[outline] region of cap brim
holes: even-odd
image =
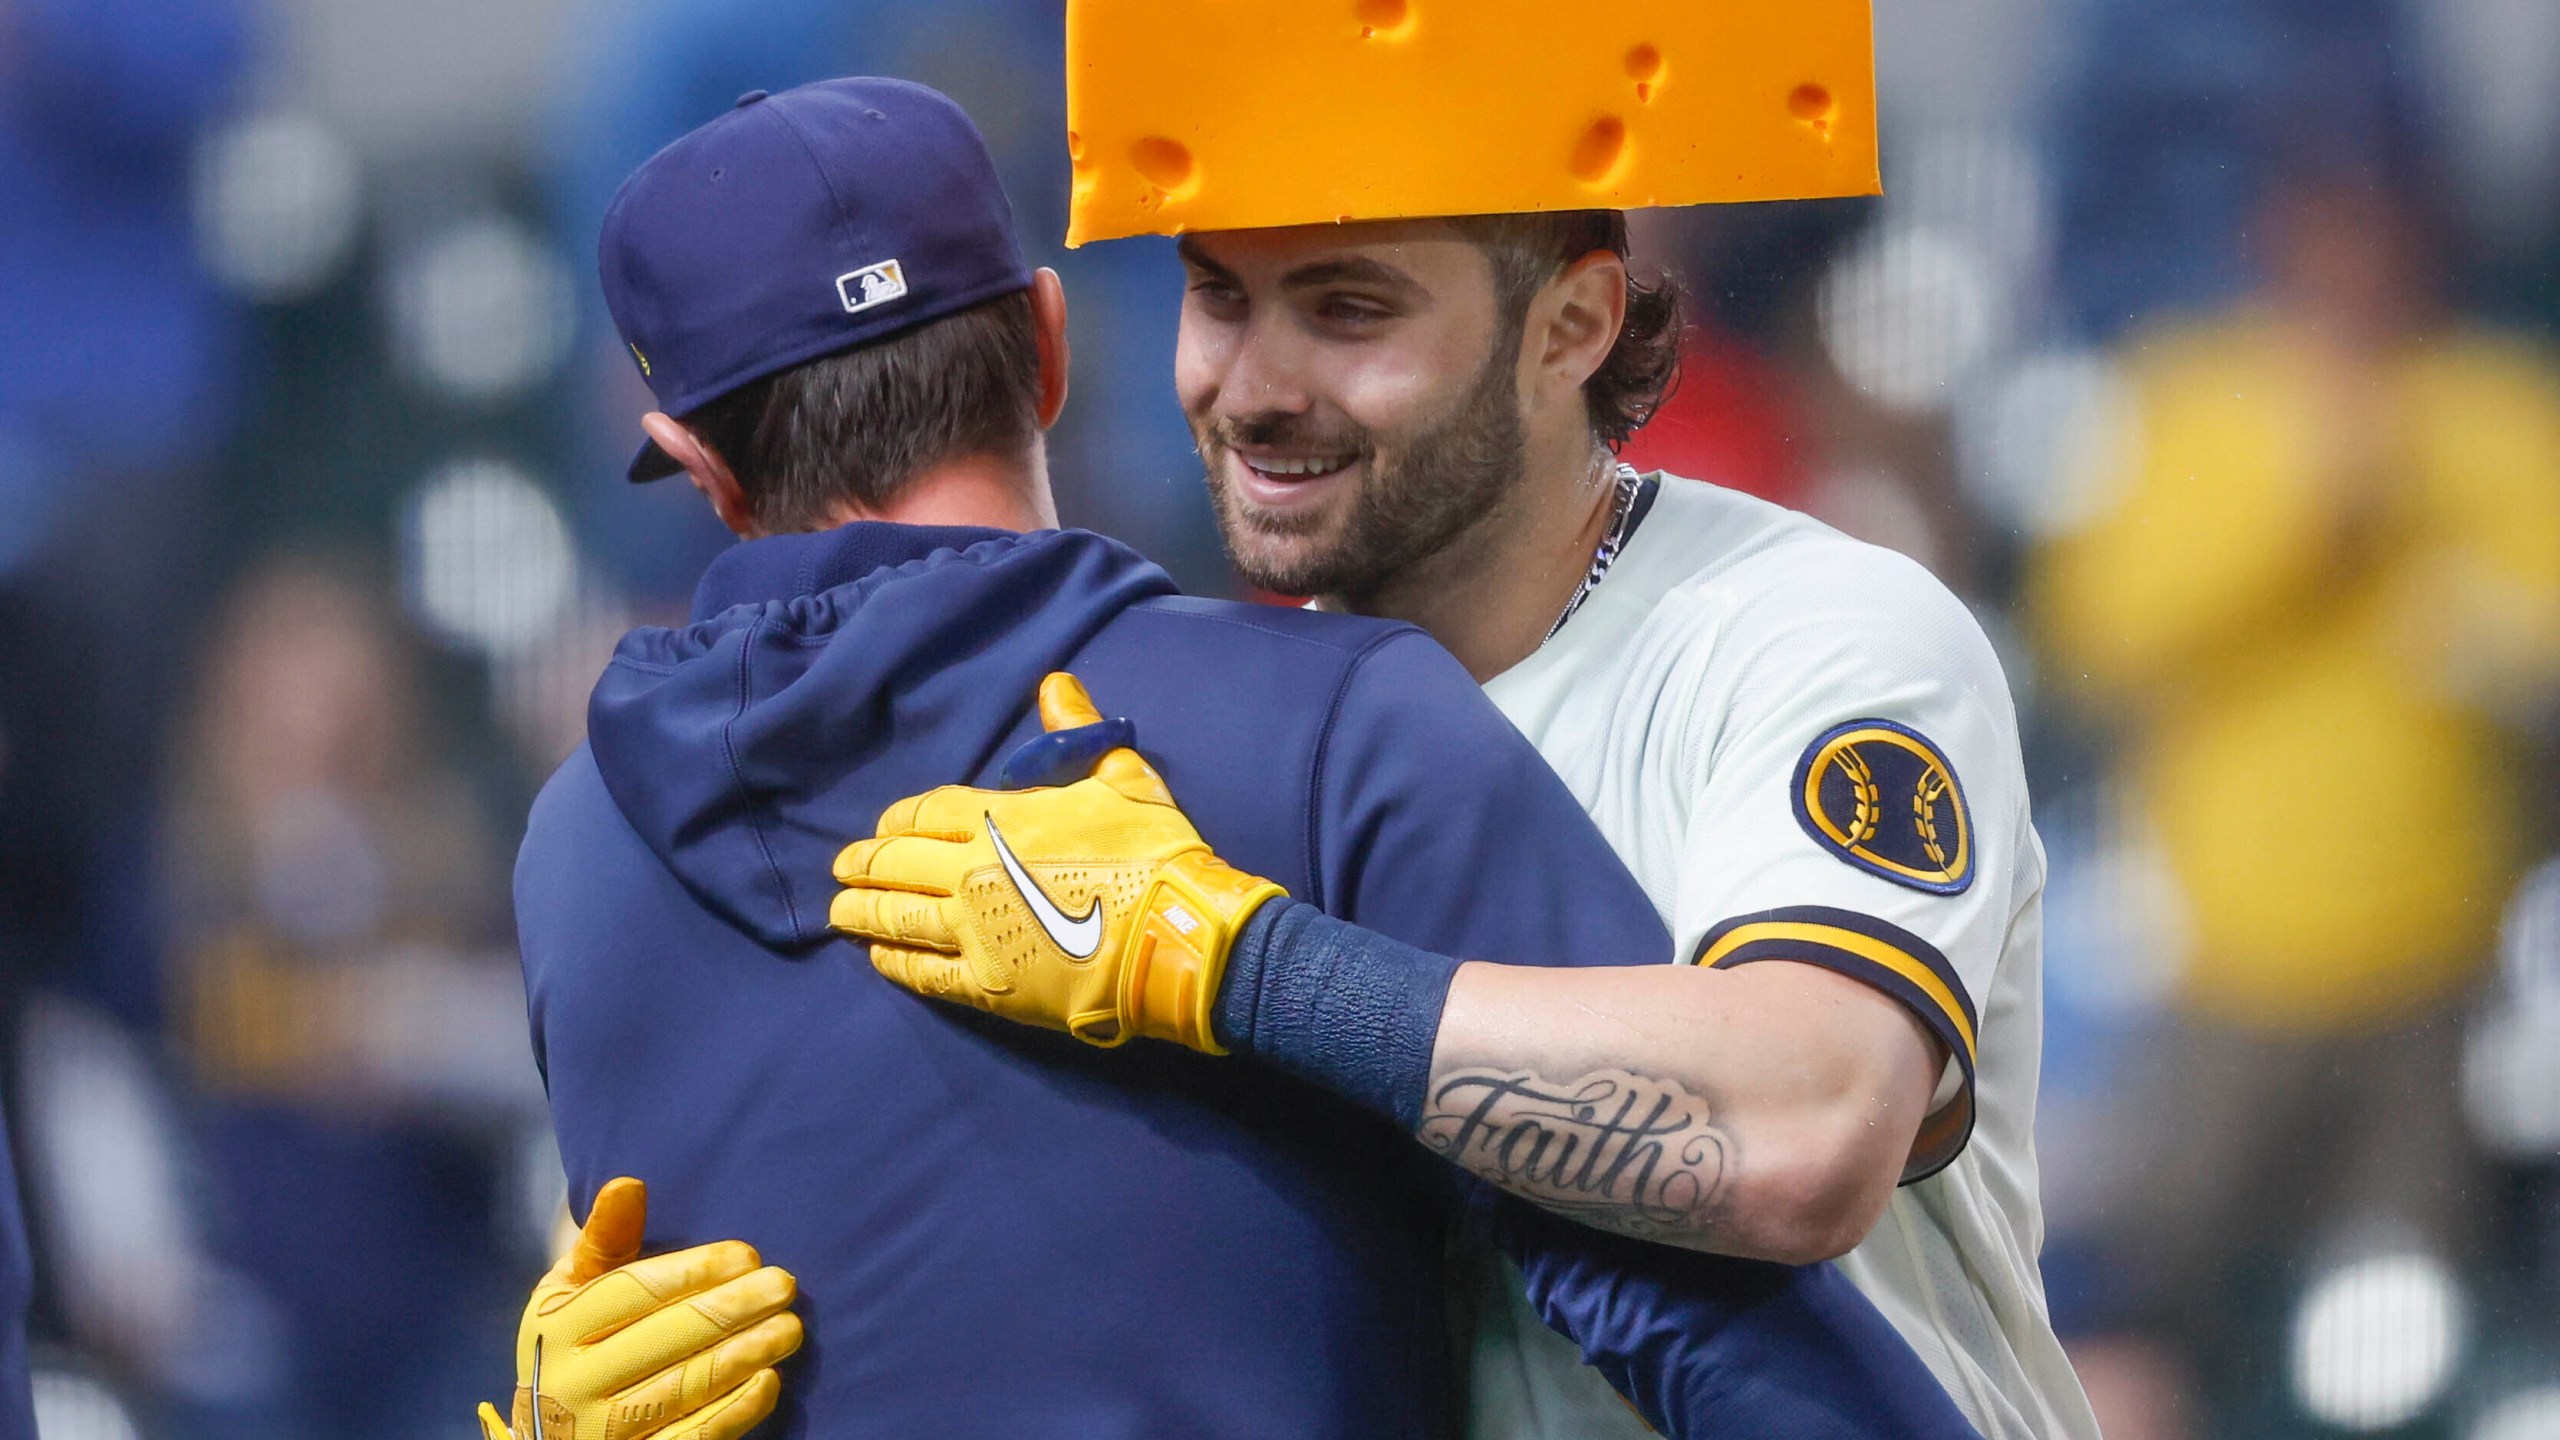
[[[653,440],[645,440],[627,469],[627,480],[633,484],[646,483],[666,478],[681,472],[682,466]]]

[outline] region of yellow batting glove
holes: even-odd
[[[905,988],[1111,1047],[1141,1034],[1224,1055],[1209,1023],[1231,945],[1252,911],[1284,890],[1220,862],[1176,805],[1159,775],[1132,749],[1104,755],[1091,778],[1063,786],[1014,791],[947,787],[894,804],[881,816],[875,838],[850,845],[837,859],[834,875],[844,887],[830,908],[833,928],[869,943],[875,969]],[[1044,727],[1055,732],[1102,721],[1079,681],[1062,671],[1044,679],[1039,698]]]
[[[780,1379],[772,1366],[800,1348],[802,1324],[789,1310],[797,1287],[790,1273],[761,1263],[755,1249],[739,1241],[723,1241],[644,1259],[639,1254],[645,1219],[645,1188],[626,1176],[605,1184],[574,1244],[537,1286],[523,1315],[518,1338],[518,1381],[511,1426],[486,1402],[477,1411],[485,1440],[734,1440],[771,1413],[780,1396]]]

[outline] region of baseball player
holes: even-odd
[[[1435,31],[1309,39],[1258,86],[1137,85],[1163,44],[1146,7],[1086,0],[1071,15],[1071,52],[1095,98],[1069,120],[1081,152],[1078,235],[1179,231],[1188,287],[1175,370],[1230,551],[1248,580],[1338,610],[1415,622],[1445,644],[1556,770],[1637,877],[1676,942],[1677,966],[1594,971],[1511,968],[1395,944],[1264,892],[1217,912],[1193,971],[1216,1008],[1195,1049],[1248,1056],[1338,1089],[1361,1051],[1430,1049],[1430,1067],[1392,1099],[1417,1140],[1509,1192],[1595,1226],[1720,1253],[1808,1261],[1836,1256],[1986,1435],[2094,1436],[2094,1420],[2044,1310],[2032,1126],[2040,1049],[2041,850],[2030,822],[2016,723],[2002,670],[1970,613],[1920,566],[1787,511],[1698,482],[1615,467],[1609,453],[1660,396],[1675,305],[1629,271],[1623,219],[1594,200],[1733,198],[1727,180],[1629,124],[1587,132],[1612,143],[1601,167],[1576,148],[1544,186],[1516,165],[1469,169],[1536,110],[1516,85],[1470,110],[1463,92],[1434,91],[1450,115],[1418,114],[1381,38],[1578,77],[1620,53],[1668,99],[1683,74],[1767,107],[1716,114],[1737,148],[1846,165],[1845,138],[1872,126],[1872,94],[1841,68],[1789,88],[1764,75],[1695,76],[1726,61],[1707,5],[1692,36],[1652,5],[1585,6],[1570,36],[1434,12]],[[840,863],[839,928],[868,942],[881,973],[921,992],[1056,1029],[1115,1034],[1197,906],[1162,879],[1206,849],[1134,761],[1110,776],[1016,795],[942,790],[893,806]],[[1634,1428],[1573,1350],[1534,1322],[1519,1276],[1495,1264],[1474,1369],[1474,1434],[1597,1437]],[[1267,140],[1311,91],[1343,129],[1378,141],[1301,164]],[[1841,2],[1754,22],[1862,37],[1865,5]],[[1103,939],[1081,958],[1025,915],[1098,914]],[[1120,167],[1157,172],[1134,204]],[[1180,134],[1180,168],[1149,140]]]

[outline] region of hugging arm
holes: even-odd
[[[1971,1435],[1952,1404],[1882,1317],[1835,1270],[1734,1260],[1624,1237],[1688,1240],[1733,1213],[1734,1150],[1765,1143],[1691,1063],[1713,1049],[1692,1021],[1747,1028],[1784,998],[1752,995],[1747,976],[1666,966],[1670,940],[1637,888],[1551,773],[1443,655],[1452,673],[1439,695],[1389,696],[1376,713],[1430,719],[1432,744],[1391,720],[1378,733],[1424,766],[1400,798],[1394,761],[1347,746],[1333,768],[1391,793],[1371,801],[1332,801],[1336,866],[1319,879],[1331,905],[1448,947],[1501,945],[1562,960],[1618,959],[1627,968],[1545,972],[1460,962],[1329,916],[1217,862],[1142,757],[1120,749],[1082,781],[1019,793],[947,788],[899,804],[839,860],[836,928],[867,942],[875,969],[917,992],[1111,1045],[1145,1036],[1261,1060],[1389,1117],[1423,1143],[1528,1200],[1486,1199],[1491,1236],[1520,1268],[1536,1307],[1666,1433]],[[1093,724],[1098,714],[1070,679],[1052,676],[1041,709],[1053,730]],[[1802,1067],[1773,1040],[1727,1046],[1730,1062]],[[1054,933],[1089,916],[1100,928],[1071,955]],[[1508,818],[1464,810],[1504,794],[1531,802]],[[1693,987],[1725,1008],[1692,1012],[1672,986]],[[1556,984],[1482,988],[1482,975]],[[1913,1070],[1929,1065],[1925,1039],[1910,1037]],[[1044,924],[1027,884],[1057,917]]]
[[[1977,1434],[1888,1321],[1832,1266],[1786,1266],[1689,1251],[1598,1233],[1508,1196],[1487,1196],[1479,1206],[1496,1247],[1518,1267],[1533,1309],[1661,1433],[1676,1440],[1739,1435],[1781,1435],[1809,1440],[1850,1440],[1887,1435],[1919,1440],[1972,1440]]]

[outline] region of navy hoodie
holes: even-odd
[[[1827,1266],[1800,1272],[1611,1241],[1469,1188],[1384,1123],[1258,1066],[1147,1042],[1107,1051],[895,990],[826,925],[833,855],[897,799],[944,783],[984,783],[1038,727],[1032,696],[1048,671],[1074,670],[1105,712],[1135,719],[1142,747],[1222,857],[1347,920],[1452,954],[1527,961],[1660,962],[1670,944],[1652,908],[1561,784],[1446,653],[1410,626],[1181,598],[1160,569],[1085,532],[1008,533],[866,524],[741,544],[710,567],[686,628],[637,630],[622,643],[591,700],[589,745],[564,764],[535,805],[515,885],[532,1020],[573,1196],[626,1172],[649,1182],[653,1248],[742,1236],[800,1277],[809,1344],[786,1369],[784,1436],[1135,1440],[1139,1437],[1440,1437],[1451,1425],[1440,1260],[1456,1194],[1520,1261],[1549,1316],[1677,1435],[1703,1415],[1789,1425],[1724,1433],[1967,1433],[1891,1329]],[[1927,1416],[1904,1429],[1857,1428],[1880,1416]]]

